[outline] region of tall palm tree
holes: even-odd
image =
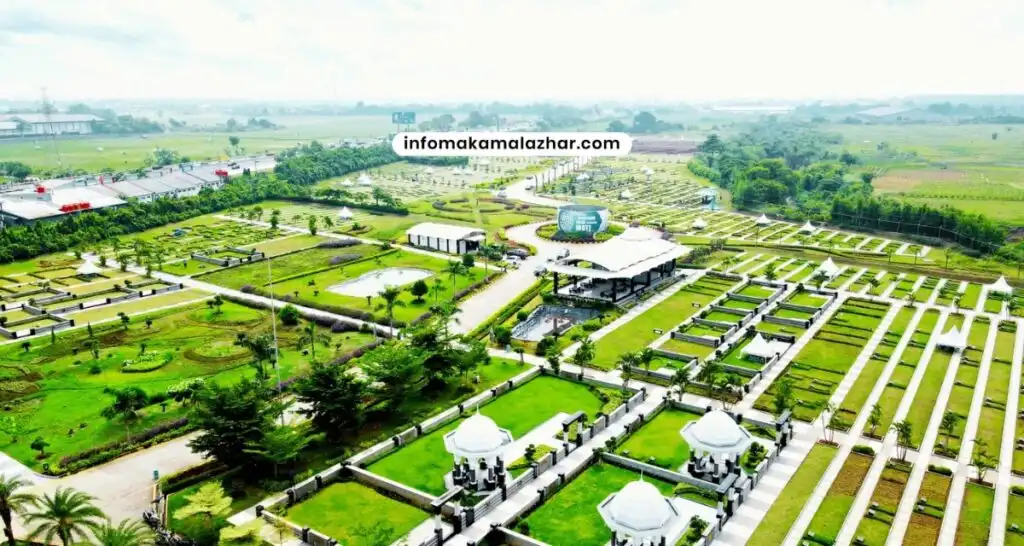
[[[678,387],[678,398],[681,403],[683,395],[692,382],[689,372],[689,370],[684,368],[685,369],[677,369],[671,379],[671,385]]]
[[[948,444],[950,436],[955,432],[956,426],[960,419],[960,415],[952,411],[946,411],[943,415],[940,424],[940,429],[944,434],[943,450],[948,451]]]
[[[621,371],[621,375],[623,382],[622,386],[624,391],[626,390],[628,383],[632,377],[634,368],[638,366],[639,362],[639,357],[638,353],[630,351],[624,353],[619,356],[617,363]]]
[[[396,287],[388,286],[386,288],[378,293],[378,296],[384,300],[384,303],[377,306],[377,309],[384,309],[389,319],[389,333],[394,334],[393,319],[394,308],[397,306],[405,306],[404,302],[397,299],[402,294],[401,290]]]
[[[645,347],[637,353],[638,363],[643,366],[649,374],[650,367],[656,355],[653,349],[649,347]]]
[[[87,541],[89,531],[95,531],[100,528],[104,513],[91,503],[95,498],[82,492],[67,488],[58,488],[52,496],[44,495],[40,501],[38,511],[27,513],[24,520],[27,525],[35,525],[34,530],[28,535],[31,540],[41,539],[46,543],[52,543],[56,538],[65,546],[78,541]]]
[[[897,421],[892,424],[891,427],[896,433],[897,447],[898,455],[901,461],[905,461],[908,450],[911,442],[912,432],[912,425],[909,421]]]
[[[450,276],[452,283],[453,295],[456,291],[456,281],[458,277],[467,273],[467,268],[460,262],[450,261],[442,272]]]
[[[140,521],[125,519],[115,526],[109,520],[95,531],[95,543],[99,546],[154,546],[156,542],[154,533]]]
[[[9,544],[13,546],[16,542],[12,527],[12,513],[23,514],[29,507],[38,505],[39,498],[32,494],[18,491],[32,483],[15,476],[0,475],[0,516],[3,520],[5,527],[4,531]]]
[[[240,334],[236,344],[245,348],[249,351],[253,358],[253,366],[257,372],[257,376],[264,379],[268,377],[267,371],[262,364],[266,361],[273,361],[275,356],[274,345],[272,336],[265,334],[254,336],[249,336],[244,334]]]
[[[322,333],[318,332],[316,323],[311,321],[304,327],[301,335],[298,341],[299,347],[309,347],[311,352],[311,361],[316,361],[315,349],[317,344],[321,344],[328,348],[330,343],[330,337]]]
[[[581,340],[578,348],[571,358],[573,363],[581,368],[581,374],[585,372],[586,367],[592,362],[596,355],[595,344],[588,335]]]

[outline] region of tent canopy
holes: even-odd
[[[816,228],[808,221],[799,229],[799,232],[804,233],[809,233],[814,232]]]
[[[772,358],[775,354],[775,350],[771,344],[759,333],[757,333],[751,342],[746,345],[741,352],[746,354],[763,358]]]
[[[693,228],[698,229],[705,229],[708,225],[706,221],[702,218],[697,218],[693,223]]]
[[[956,350],[963,350],[966,346],[966,342],[962,333],[957,326],[954,325],[950,330],[940,335],[936,341],[938,346],[944,347]]]
[[[998,280],[993,283],[988,285],[989,292],[995,292],[1007,294],[1012,294],[1013,288],[1009,285],[1004,276],[1000,276]]]
[[[840,267],[833,262],[831,258],[829,258],[819,266],[818,270],[826,275],[830,278],[832,278],[840,272]]]
[[[338,216],[339,218],[345,220],[351,219],[353,217],[353,213],[351,211],[348,207],[344,207],[339,211]]]
[[[766,215],[762,214],[756,221],[757,225],[766,225],[770,223],[771,222],[769,218]]]
[[[92,275],[96,275],[100,273],[101,269],[92,262],[85,262],[76,269],[76,274],[85,276]]]

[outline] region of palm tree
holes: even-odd
[[[401,294],[401,290],[396,287],[389,286],[382,290],[377,295],[384,300],[384,303],[377,306],[377,309],[384,309],[389,319],[389,332],[393,335],[394,333],[393,322],[393,314],[395,306],[405,306],[404,302],[398,300],[398,298]]]
[[[632,377],[633,369],[639,364],[639,355],[635,352],[627,352],[620,355],[617,363],[621,371],[622,383],[623,390],[627,390],[628,383]]]
[[[680,402],[683,395],[692,382],[688,369],[685,368],[681,369],[677,369],[671,379],[671,385],[678,387],[678,398]]]
[[[869,415],[868,422],[871,427],[870,436],[875,437],[877,428],[881,423],[882,414],[880,405],[876,402],[873,406]]]
[[[830,401],[826,401],[820,405],[821,412],[820,416],[823,428],[823,435],[826,441],[831,443],[832,441],[829,432],[829,425],[830,421],[825,418],[835,412],[836,408]]]
[[[649,347],[646,347],[637,353],[638,363],[644,367],[646,372],[649,374],[651,364],[656,356],[656,354],[653,349]]]
[[[140,521],[127,519],[122,521],[115,527],[109,520],[95,531],[95,543],[99,546],[154,546],[156,542],[154,533]]]
[[[314,363],[316,361],[315,348],[317,344],[321,344],[328,348],[330,344],[330,337],[322,333],[318,332],[316,323],[311,321],[304,328],[298,342],[299,347],[310,347],[311,359]]]
[[[698,371],[696,379],[701,382],[707,385],[709,394],[711,391],[711,386],[715,378],[721,373],[722,369],[720,365],[714,359],[709,359],[704,361]]]
[[[32,494],[18,491],[23,488],[32,484],[16,476],[0,475],[0,516],[3,520],[5,527],[4,531],[9,544],[13,546],[17,543],[13,533],[12,518],[13,513],[23,514],[31,506],[36,506],[39,501],[38,497]]]
[[[452,261],[444,268],[443,273],[448,274],[452,282],[453,295],[456,291],[456,281],[458,277],[467,273],[467,268],[460,262]]]
[[[580,367],[582,373],[590,364],[596,356],[595,344],[588,335],[581,340],[578,348],[572,357],[572,363]]]
[[[940,424],[940,428],[943,432],[944,436],[943,451],[948,453],[948,445],[949,439],[955,431],[957,425],[960,419],[960,415],[952,411],[947,410],[943,415]]]
[[[896,432],[897,438],[897,447],[898,455],[901,461],[905,461],[910,444],[912,435],[912,424],[906,420],[894,422],[890,427]]]
[[[76,542],[88,540],[88,532],[98,530],[101,525],[100,521],[105,517],[102,511],[91,503],[95,498],[82,492],[67,488],[58,487],[52,496],[44,495],[39,504],[39,510],[25,515],[25,523],[36,527],[27,536],[32,540],[42,539],[44,543],[51,543],[56,539],[66,546]]]
[[[263,365],[265,361],[273,361],[275,356],[273,337],[266,334],[258,335],[254,337],[241,333],[236,344],[248,349],[253,358],[253,366],[257,372],[257,376],[264,379],[269,376]]]
[[[443,283],[440,278],[435,278],[433,284],[431,288],[431,291],[434,297],[434,304],[437,305],[438,301],[438,294],[442,291],[443,287]]]

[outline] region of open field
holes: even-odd
[[[680,431],[684,425],[701,417],[697,414],[676,410],[669,409],[662,412],[643,426],[625,442],[620,446],[619,453],[644,462],[653,462],[658,466],[674,470],[684,465],[690,456],[690,449],[688,444],[680,438]]]

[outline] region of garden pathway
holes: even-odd
[[[860,486],[858,492],[836,539],[836,543],[841,544],[851,543],[862,518],[869,507],[877,485],[886,466],[894,450],[899,452],[896,444],[897,434],[891,429],[883,435],[881,446]],[[892,423],[904,420],[909,412],[913,401],[937,344],[938,335],[932,334],[918,361],[915,365],[915,371],[902,396],[900,403],[893,416]],[[939,317],[933,331],[941,333],[949,316],[949,312],[943,312]],[[916,330],[916,324],[912,327],[908,325],[904,339],[910,341]],[[917,320],[924,315],[920,310],[915,316]],[[856,434],[858,429],[852,429],[851,433]],[[903,359],[899,357],[897,362]]]
[[[850,428],[851,433],[842,436],[839,442],[839,451],[828,467],[811,496],[804,505],[799,516],[789,531],[783,544],[785,546],[799,546],[807,529],[860,436],[856,431],[863,430],[870,413],[869,409],[878,401],[892,373],[899,361],[899,356],[909,343],[916,325],[923,313],[923,309],[919,309],[912,319],[899,343],[893,352],[883,372]],[[874,352],[900,310],[900,306],[893,306],[883,320],[832,397],[828,402],[838,407],[861,371]],[[821,418],[826,423],[830,418],[826,411]]]
[[[912,469],[891,526],[887,544],[893,546],[901,545],[919,496],[918,494],[939,436],[943,412],[934,411],[929,421],[920,445],[914,467]],[[937,409],[946,407],[956,381],[956,377],[963,354],[961,350],[952,356],[938,396],[933,406]],[[966,312],[962,330],[969,333],[974,319],[974,315]]]
[[[961,506],[965,492],[965,485],[970,471],[969,467],[973,452],[973,442],[976,436],[984,402],[989,370],[993,357],[998,329],[997,324],[993,322],[990,326],[982,359],[980,365],[974,395],[962,439],[959,455],[957,459],[958,465],[955,471],[946,504],[945,513],[940,531],[938,546],[950,546],[954,544]]]
[[[1006,524],[1010,489],[1012,480],[1012,471],[1016,440],[1016,426],[1019,408],[1018,403],[1021,380],[1022,357],[1024,359],[1024,321],[1016,320],[1016,333],[1010,375],[1009,394],[1005,409],[1005,417],[1002,434],[1000,451],[998,457],[997,476],[995,486],[994,508],[990,528],[998,530],[1006,529]],[[998,546],[1002,544],[1004,537],[1001,532],[990,533],[989,546]]]

